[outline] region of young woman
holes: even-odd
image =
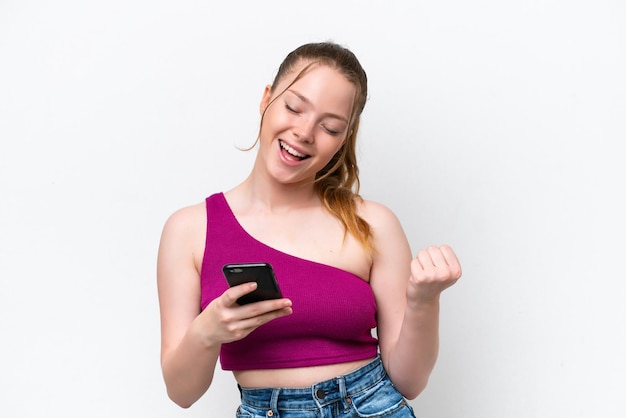
[[[247,180],[227,192],[213,194],[202,203],[176,211],[165,223],[158,256],[158,283],[162,330],[161,364],[168,394],[179,406],[189,407],[209,389],[218,357],[224,370],[232,370],[243,399],[237,417],[414,417],[405,399],[413,399],[425,388],[438,354],[439,299],[441,292],[461,277],[461,267],[451,247],[430,246],[412,257],[407,239],[395,215],[386,206],[360,198],[355,146],[360,117],[367,98],[367,76],[352,52],[332,42],[302,45],[287,56],[272,85],[265,88],[260,105],[261,120],[256,161]],[[284,298],[239,305],[236,299],[256,289],[251,283],[229,288],[221,270],[226,263],[269,262],[273,267]]]

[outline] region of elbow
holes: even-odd
[[[421,393],[421,389],[420,391],[402,392],[401,393],[405,399],[406,398],[408,400],[413,400],[417,398],[417,396]]]
[[[165,385],[168,398],[174,403],[178,406],[184,409],[187,409],[194,405],[201,396],[203,392],[199,392],[185,385],[176,384],[176,382],[167,382],[167,379]]]
[[[175,402],[178,406],[184,409],[186,409],[190,408],[193,404],[194,403],[183,403]]]
[[[187,409],[191,407],[195,402],[195,400],[192,400],[174,393],[168,389],[167,393],[169,398],[177,405],[183,409]]]
[[[408,400],[413,400],[417,398],[423,391],[426,387],[429,379],[425,379],[418,382],[414,382],[406,387],[402,388],[398,388],[399,392]]]
[[[210,385],[212,381],[198,383],[193,381],[187,374],[176,373],[167,367],[163,367],[163,376],[167,395],[171,401],[183,409],[187,409],[194,405],[206,391]]]

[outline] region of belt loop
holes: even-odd
[[[347,413],[349,411],[351,402],[349,399],[347,392],[345,377],[342,376],[338,378],[339,390],[340,395],[344,410],[344,413]]]
[[[267,414],[268,416],[277,418],[279,417],[278,408],[278,400],[281,388],[276,388],[272,390],[272,392],[270,402],[270,409]]]

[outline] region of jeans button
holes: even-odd
[[[315,395],[319,400],[323,400],[326,395],[325,390],[321,388],[320,388],[316,390]]]

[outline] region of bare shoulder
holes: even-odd
[[[204,201],[177,210],[168,217],[163,228],[161,239],[161,253],[183,253],[193,257],[196,265],[200,259],[204,250],[204,244],[206,232],[206,209]]]
[[[400,221],[394,212],[388,207],[383,204],[374,201],[362,200],[358,205],[358,213],[370,226],[372,232],[373,244],[375,249],[373,257],[372,280],[373,284],[376,280],[377,272],[384,271],[383,277],[388,275],[390,266],[408,265],[411,255],[408,241]]]
[[[177,210],[168,217],[164,227],[164,232],[180,233],[191,232],[206,223],[206,207],[204,202],[199,202],[199,203],[181,208]]]
[[[381,203],[371,200],[359,199],[357,202],[357,206],[358,214],[372,227],[374,234],[379,233],[390,229],[394,230],[398,228],[401,228],[399,220],[393,211],[388,207]]]

